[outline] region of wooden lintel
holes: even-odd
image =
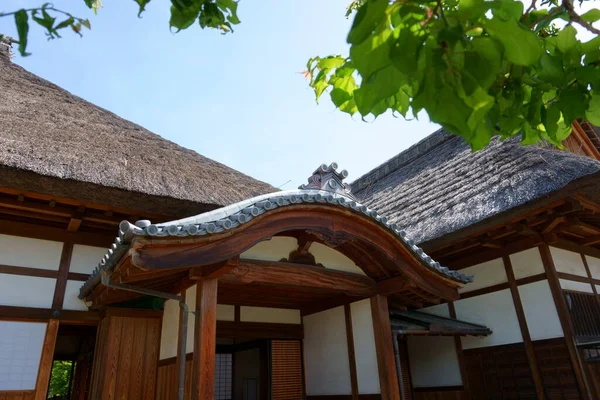
[[[588,246],[594,245],[600,243],[600,235],[595,235],[584,239],[581,243],[581,245]]]
[[[189,278],[193,280],[204,279],[217,278],[225,274],[233,271],[239,264],[239,257],[233,259],[227,260],[216,264],[199,267],[195,267],[191,269],[189,274]]]
[[[399,275],[394,277],[390,278],[377,282],[377,293],[385,295],[388,295],[400,292],[416,286],[414,282],[410,280],[404,275]]]
[[[240,260],[239,265],[227,273],[220,276],[219,280],[230,283],[256,283],[280,285],[310,289],[329,289],[333,292],[340,292],[355,296],[369,296],[376,293],[376,286],[375,281],[368,277],[362,275],[307,265],[278,262],[251,260]]]

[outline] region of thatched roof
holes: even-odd
[[[523,146],[515,139],[502,142],[495,140],[484,150],[473,153],[461,138],[440,130],[361,177],[352,183],[352,191],[360,201],[388,216],[403,229],[418,243],[424,243],[478,223],[525,204],[535,202],[584,177],[594,178],[600,171],[600,162],[589,158],[564,151],[536,146]]]
[[[275,191],[273,187],[165,139],[106,110],[92,104],[29,72],[12,62],[5,51],[0,52],[0,185],[35,191],[46,190],[49,194],[108,204],[120,202],[119,206],[142,211],[162,212],[167,215],[184,215],[234,203],[250,197]],[[21,178],[20,172],[29,172],[29,179]],[[42,187],[37,180],[43,177],[47,181]]]

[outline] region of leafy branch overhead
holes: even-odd
[[[202,28],[214,28],[225,34],[234,30],[232,26],[240,23],[237,13],[237,0],[171,0],[171,10],[170,27],[176,31],[188,28],[197,21]],[[23,57],[31,54],[26,52],[29,29],[29,18],[44,28],[48,39],[61,38],[59,31],[68,28],[81,36],[82,26],[91,29],[90,20],[74,16],[68,12],[55,8],[51,3],[46,3],[37,8],[23,9],[11,12],[0,12],[0,17],[14,16],[18,36],[19,52]],[[102,0],[82,0],[87,7],[96,13],[102,6]],[[145,10],[150,0],[133,0],[138,6],[138,18]]]
[[[353,2],[348,10],[357,9],[347,40],[350,45],[349,56],[312,57],[307,64],[307,75],[318,100],[327,90],[336,107],[349,114],[376,117],[387,111],[407,117],[425,110],[431,119],[453,133],[464,137],[474,149],[484,148],[495,134],[504,139],[521,133],[524,145],[544,140],[559,145],[570,134],[572,121],[585,117],[594,125],[600,126],[600,33],[592,24],[600,19],[600,10],[593,9],[579,16],[570,0],[544,0],[539,4],[533,0],[526,10],[521,1],[511,0],[359,0]],[[594,34],[593,39],[582,43],[576,36],[575,24]],[[563,29],[553,23],[559,19],[567,22]]]

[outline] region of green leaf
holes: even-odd
[[[357,87],[354,79],[351,75],[338,78],[332,78],[332,82],[333,88],[330,95],[333,103],[338,107],[339,107],[348,101],[353,99],[353,94]]]
[[[223,13],[215,3],[209,2],[205,2],[202,10],[199,17],[199,23],[202,28],[208,27],[213,28],[218,28],[225,23],[225,17]]]
[[[538,61],[542,53],[541,43],[533,32],[526,30],[514,20],[504,21],[495,16],[492,20],[486,21],[485,27],[491,37],[497,40],[503,45],[506,58],[511,62],[518,65],[527,66],[535,65]]]
[[[68,16],[70,17],[59,23],[55,28],[56,30],[65,28],[72,25],[74,23],[74,19],[72,16]]]
[[[342,56],[330,56],[322,58],[321,58],[318,63],[318,68],[328,70],[333,69],[342,66],[346,61]]]
[[[389,0],[368,0],[359,9],[355,17],[350,31],[347,38],[347,42],[351,44],[359,44],[368,38],[385,17],[385,12],[389,4]]]
[[[390,53],[391,29],[385,29],[372,35],[361,43],[356,45],[352,45],[350,49],[350,57],[354,65],[360,74],[363,80],[368,80],[372,74],[382,69],[391,64]]]
[[[389,66],[372,75],[368,81],[362,81],[361,86],[354,94],[359,113],[363,116],[368,115],[375,106],[381,101],[396,94],[405,82],[405,76],[392,65]]]
[[[496,80],[502,71],[502,57],[501,50],[494,39],[486,37],[478,37],[471,40],[472,50],[465,53],[464,64],[465,69],[483,88],[488,89]]]
[[[575,87],[566,89],[560,92],[557,104],[560,108],[566,123],[571,124],[575,119],[583,118],[586,114],[586,103],[585,90],[579,87]]]
[[[80,19],[79,21],[81,25],[85,26],[89,31],[91,29],[91,25],[89,20],[88,19],[82,20],[84,19]]]
[[[222,11],[228,14],[227,19],[230,23],[234,24],[238,24],[241,22],[238,17],[237,12],[238,2],[234,0],[216,0],[217,4]]]
[[[595,91],[592,95],[588,108],[585,113],[586,119],[592,124],[596,126],[600,126],[600,93]]]
[[[391,49],[389,56],[398,70],[404,74],[410,76],[415,76],[418,72],[418,61],[420,53],[424,46],[426,36],[421,33],[417,34],[407,27],[400,30],[398,37]]]
[[[497,16],[504,20],[517,20],[522,17],[523,13],[523,3],[519,1],[509,0],[498,0],[491,3],[494,16]]]
[[[581,19],[586,22],[591,23],[593,23],[599,20],[600,20],[600,10],[598,9],[592,9],[581,15]]]
[[[570,50],[574,48],[578,41],[576,37],[577,31],[572,25],[568,25],[562,30],[559,33],[556,37],[556,46],[559,51],[564,54],[567,54]]]
[[[23,9],[21,9],[14,14],[15,21],[19,38],[19,44],[18,49],[20,53],[23,57],[31,55],[26,52],[27,43],[29,26],[28,21],[28,16],[27,12]]]
[[[141,15],[145,10],[146,5],[152,0],[134,0],[138,5],[139,6],[138,17],[142,16]]]
[[[565,79],[565,75],[563,67],[562,58],[558,56],[552,56],[545,52],[544,52],[540,59],[540,66],[542,67],[537,70],[537,76],[542,80],[551,82],[556,85],[560,85]]]
[[[178,31],[185,29],[192,25],[198,17],[200,13],[201,5],[202,4],[200,0],[193,0],[184,5],[182,1],[172,0],[170,26]]]

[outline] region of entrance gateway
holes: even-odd
[[[458,289],[472,278],[444,267],[430,258],[392,223],[372,209],[358,203],[342,180],[348,175],[334,164],[320,166],[299,190],[272,193],[189,218],[157,224],[147,221],[121,222],[119,236],[79,293],[92,310],[107,310],[99,328],[89,398],[172,399],[248,399],[259,398],[290,399],[331,395],[374,395],[383,399],[401,399],[401,379],[390,320],[390,309],[404,310],[413,304],[428,305],[458,299]],[[415,316],[397,314],[393,331],[410,334],[411,329],[418,333],[457,334],[443,321],[420,321]],[[166,298],[164,312],[127,308],[130,303],[153,297]],[[470,330],[461,325],[461,334],[486,334],[490,331]]]

